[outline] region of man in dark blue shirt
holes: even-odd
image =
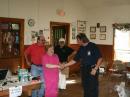
[[[61,68],[65,68],[66,67],[74,64],[78,61],[82,62],[81,63],[81,73],[82,81],[84,92],[84,97],[98,97],[98,71],[99,71],[98,69],[102,62],[102,56],[99,50],[96,45],[97,44],[95,44],[91,42],[90,43],[87,37],[84,33],[79,33],[76,38],[77,38],[77,43],[81,45],[77,53],[73,59],[74,60],[72,60],[64,65],[61,65]]]

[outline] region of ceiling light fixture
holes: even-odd
[[[65,11],[62,9],[57,9],[56,11],[57,15],[62,16],[62,17],[65,16]]]

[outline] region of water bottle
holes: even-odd
[[[21,77],[20,82],[24,83],[25,81],[24,74],[25,76],[24,72],[23,68],[22,70],[21,68]]]
[[[25,82],[25,77],[24,79],[25,75],[25,70],[24,69],[20,69],[20,75],[21,79],[20,77],[20,82],[23,83]]]
[[[21,78],[21,74],[20,70],[20,66],[19,64],[17,69],[19,70],[17,70],[18,74],[18,79],[20,82]]]
[[[28,70],[26,68],[24,71],[24,81],[27,82],[28,82]]]
[[[32,81],[32,77],[31,73],[28,73],[28,81]]]

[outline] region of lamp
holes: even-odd
[[[65,11],[62,9],[57,9],[56,11],[57,15],[61,16],[65,16]]]
[[[56,9],[56,13],[57,15],[62,17],[65,16],[64,2],[64,0],[60,0],[58,8]]]

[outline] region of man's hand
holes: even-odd
[[[60,69],[64,69],[65,68],[65,64],[60,64]]]
[[[96,75],[97,69],[93,68],[91,72],[91,75],[95,76]]]
[[[31,66],[31,64],[28,60],[27,62],[27,65],[30,66]]]

